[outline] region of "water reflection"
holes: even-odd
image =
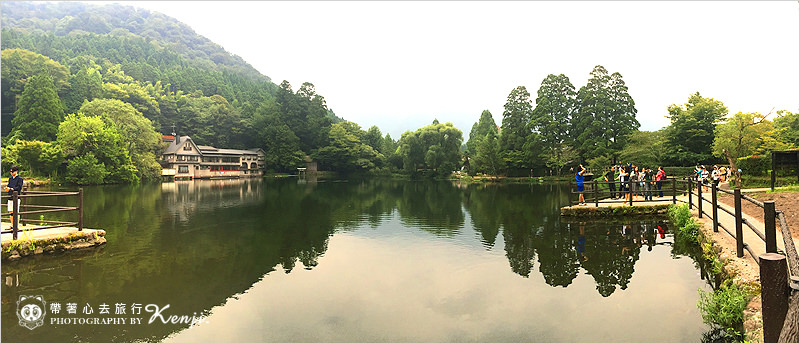
[[[357,282],[366,275],[353,279],[345,277],[369,261],[382,263],[374,267],[376,278],[388,279],[391,273],[400,274],[403,265],[385,257],[421,257],[432,251],[447,252],[435,262],[423,260],[412,266],[422,272],[439,265],[467,275],[475,286],[482,276],[470,274],[473,267],[495,261],[496,252],[505,256],[507,270],[527,280],[542,280],[547,286],[565,288],[578,281],[581,270],[592,277],[596,291],[604,298],[628,287],[643,248],[673,243],[667,231],[658,232],[659,220],[647,219],[621,223],[569,222],[559,217],[559,208],[568,202],[568,187],[555,185],[485,185],[427,181],[415,182],[385,180],[339,181],[285,179],[268,181],[242,179],[166,183],[159,185],[86,187],[85,192],[86,226],[107,229],[108,244],[100,248],[54,256],[44,256],[3,264],[2,309],[2,341],[158,341],[188,326],[184,325],[79,327],[53,325],[34,331],[16,325],[15,302],[19,295],[41,295],[52,301],[85,303],[170,304],[170,314],[208,314],[214,308],[233,303],[277,271],[279,275],[296,275],[296,271],[314,270],[318,277],[332,272],[315,270],[326,265],[325,255],[335,248],[330,240],[339,235],[341,248],[353,242],[383,244],[380,249],[362,249],[349,252],[338,251],[328,260],[330,268],[347,259],[351,267],[333,272],[350,282],[353,293],[372,293]],[[433,275],[410,274],[433,285],[444,283],[451,272],[441,271]],[[535,341],[539,339],[522,335],[515,337],[480,337],[517,341]],[[384,340],[435,340],[443,337],[388,337]],[[411,284],[420,293],[432,287],[423,283]],[[690,251],[671,251],[674,258],[686,257]],[[308,295],[311,304],[321,295]],[[491,293],[473,286],[480,293]],[[358,341],[344,336],[343,341]]]

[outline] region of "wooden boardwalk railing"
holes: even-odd
[[[15,191],[11,196],[5,195],[1,197],[4,203],[12,199],[13,211],[0,214],[0,218],[4,219],[8,219],[11,224],[11,229],[0,231],[0,233],[11,233],[14,240],[18,239],[18,235],[20,224],[33,223],[45,223],[45,226],[37,226],[25,230],[37,230],[62,227],[77,227],[78,231],[83,231],[83,190],[82,188],[75,192],[30,191],[24,190],[21,195]],[[63,197],[76,196],[78,205],[77,207],[71,207],[50,205],[28,204],[27,200],[40,197]],[[26,219],[24,215],[63,212],[72,212],[74,211],[76,215],[76,222],[39,219]]]

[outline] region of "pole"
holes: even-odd
[[[693,209],[692,208],[692,184],[691,177],[687,177],[687,190],[688,198],[689,210]]]
[[[786,257],[782,255],[774,253],[765,253],[759,256],[760,264],[761,295],[764,343],[777,343],[788,309],[788,275],[786,265]]]
[[[702,197],[702,182],[698,182],[698,201],[697,199],[698,207],[698,216],[701,220],[703,216],[702,207],[703,200]]]
[[[775,205],[774,201],[764,201],[764,229],[766,241],[766,253],[777,253],[776,227],[775,216],[776,214],[775,209]]]
[[[744,249],[742,227],[741,197],[741,189],[737,188],[734,191],[734,204],[735,212],[734,210],[735,224],[736,237],[737,251],[737,257],[742,258],[744,255]]]
[[[19,220],[18,216],[19,210],[19,203],[18,205],[19,197],[18,192],[14,191],[12,194],[12,208],[13,210],[11,222],[12,220],[13,235],[12,233],[13,240],[18,240]]]
[[[83,189],[79,187],[78,198],[78,231],[82,231],[83,227]]]
[[[629,176],[628,183],[628,192],[630,196],[629,199],[629,205],[632,206],[633,206],[633,197],[634,197],[632,188],[633,184],[633,182],[631,178]]]
[[[717,189],[716,185],[712,183],[712,213],[713,229],[714,233],[719,231],[718,226],[718,212],[717,193]]]
[[[677,200],[676,199],[676,191],[677,193],[676,186],[676,180],[674,179],[672,179],[672,194],[673,204],[676,204]]]
[[[596,208],[599,207],[599,201],[598,188],[598,184],[596,179],[592,181],[594,182],[593,186],[593,190],[595,201],[595,206]]]

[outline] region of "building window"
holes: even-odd
[[[178,165],[178,173],[188,173],[189,171],[189,170],[188,166],[184,165],[180,165],[179,167]]]
[[[192,150],[191,145],[188,141],[186,144],[185,142],[184,148],[183,146],[184,151],[190,151]]]
[[[257,164],[254,162],[250,164],[250,168],[253,169],[257,169]]]

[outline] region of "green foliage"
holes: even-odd
[[[146,118],[130,104],[116,99],[96,99],[81,106],[80,111],[89,116],[106,117],[113,121],[120,135],[121,144],[129,152],[132,162],[139,174],[139,178],[143,180],[160,180],[160,166],[155,157],[161,154],[161,137],[153,128],[151,121]]]
[[[83,158],[81,167],[90,162],[95,161],[103,168],[97,167],[98,170],[106,171],[99,183],[135,183],[139,181],[136,167],[132,165],[131,159],[116,126],[112,120],[107,117],[86,116],[81,113],[75,115],[68,115],[64,122],[59,125],[58,140],[68,161],[91,154],[94,159]],[[97,181],[96,177],[86,177],[75,170],[70,174],[69,163],[67,176],[68,180],[92,180],[91,185]]]
[[[616,72],[609,76],[607,70],[602,66],[598,65],[593,70],[587,84],[578,91],[577,98],[579,109],[572,120],[572,135],[575,139],[575,146],[582,161],[605,155],[615,156],[623,147],[625,137],[640,126],[635,117],[637,111],[634,103],[620,74]]]
[[[635,131],[629,134],[625,139],[624,148],[620,151],[619,156],[620,162],[629,162],[635,165],[650,167],[655,170],[664,162],[664,153],[667,145],[664,129],[657,131]]]
[[[55,140],[59,123],[63,120],[64,114],[61,102],[57,94],[51,77],[47,74],[39,74],[30,77],[19,100],[17,109],[12,120],[13,129],[11,133],[12,141],[21,139],[47,141]]]
[[[728,111],[722,102],[709,98],[704,98],[697,92],[689,97],[688,102],[683,106],[673,104],[668,107],[668,112],[671,123],[666,129],[666,139],[667,143],[665,157],[666,164],[687,166],[708,161],[712,158],[711,149],[715,137],[714,132],[716,123],[725,117]]]
[[[109,173],[106,169],[106,166],[101,162],[90,152],[84,155],[72,158],[68,163],[65,179],[69,182],[81,185],[86,185],[103,184]]]
[[[507,167],[517,169],[525,169],[530,167],[532,163],[531,158],[525,148],[528,137],[531,133],[530,122],[533,110],[529,92],[524,86],[519,86],[511,91],[504,106],[504,110],[499,144],[502,157]]]
[[[470,156],[474,156],[476,155],[481,141],[484,140],[489,132],[494,132],[497,136],[497,126],[489,110],[484,110],[481,114],[478,122],[474,123],[471,129],[469,138],[466,144],[466,153]]]
[[[749,175],[760,176],[767,175],[769,170],[771,169],[771,156],[767,155],[757,155],[753,156],[748,156],[737,159],[736,164],[738,168],[742,170],[742,175]]]
[[[345,121],[335,124],[331,127],[329,135],[330,141],[329,145],[322,148],[313,156],[322,166],[347,173],[356,172],[367,172],[383,165],[383,155],[367,144],[362,143],[360,137],[366,134],[357,124]]]
[[[697,305],[701,312],[704,323],[710,324],[714,324],[721,327],[729,338],[741,338],[743,323],[743,312],[752,296],[742,287],[728,280],[719,288],[711,292],[704,292],[702,289],[698,290],[700,298]]]
[[[69,73],[66,67],[48,57],[32,51],[24,49],[6,49],[6,37],[3,37],[2,42],[4,50],[0,53],[1,58],[0,65],[2,76],[0,83],[2,90],[2,96],[1,100],[3,113],[14,113],[17,109],[17,98],[23,91],[25,86],[33,76],[44,74],[50,75],[55,91],[60,92],[68,86]],[[3,9],[7,8],[4,2]],[[7,15],[4,11],[4,20]],[[9,131],[5,130],[2,132],[6,133]]]
[[[398,145],[397,153],[402,157],[404,170],[408,173],[414,174],[419,170],[431,170],[440,176],[447,176],[453,171],[459,169],[461,160],[460,148],[462,141],[462,133],[449,122],[442,124],[435,120],[434,123],[419,129],[414,132],[407,131],[402,135]]]
[[[504,161],[500,158],[497,134],[493,131],[490,130],[482,140],[478,141],[477,151],[472,161],[471,168],[475,171],[484,172],[493,175],[497,175],[504,167]]]
[[[774,118],[773,123],[774,124],[775,136],[779,141],[786,144],[791,148],[798,148],[799,131],[800,133],[799,124],[800,120],[797,113],[793,113],[786,110],[777,110],[778,117]]]
[[[670,205],[668,209],[668,215],[671,221],[675,227],[680,228],[686,226],[690,221],[692,216],[687,203],[680,205]]]
[[[3,152],[4,166],[10,166],[14,164],[20,165],[23,170],[28,170],[32,176],[43,176],[50,175],[55,172],[65,159],[60,146],[55,142],[44,142],[35,140],[31,141],[19,140],[15,144],[5,147]],[[5,165],[6,153],[11,157],[12,164]]]

